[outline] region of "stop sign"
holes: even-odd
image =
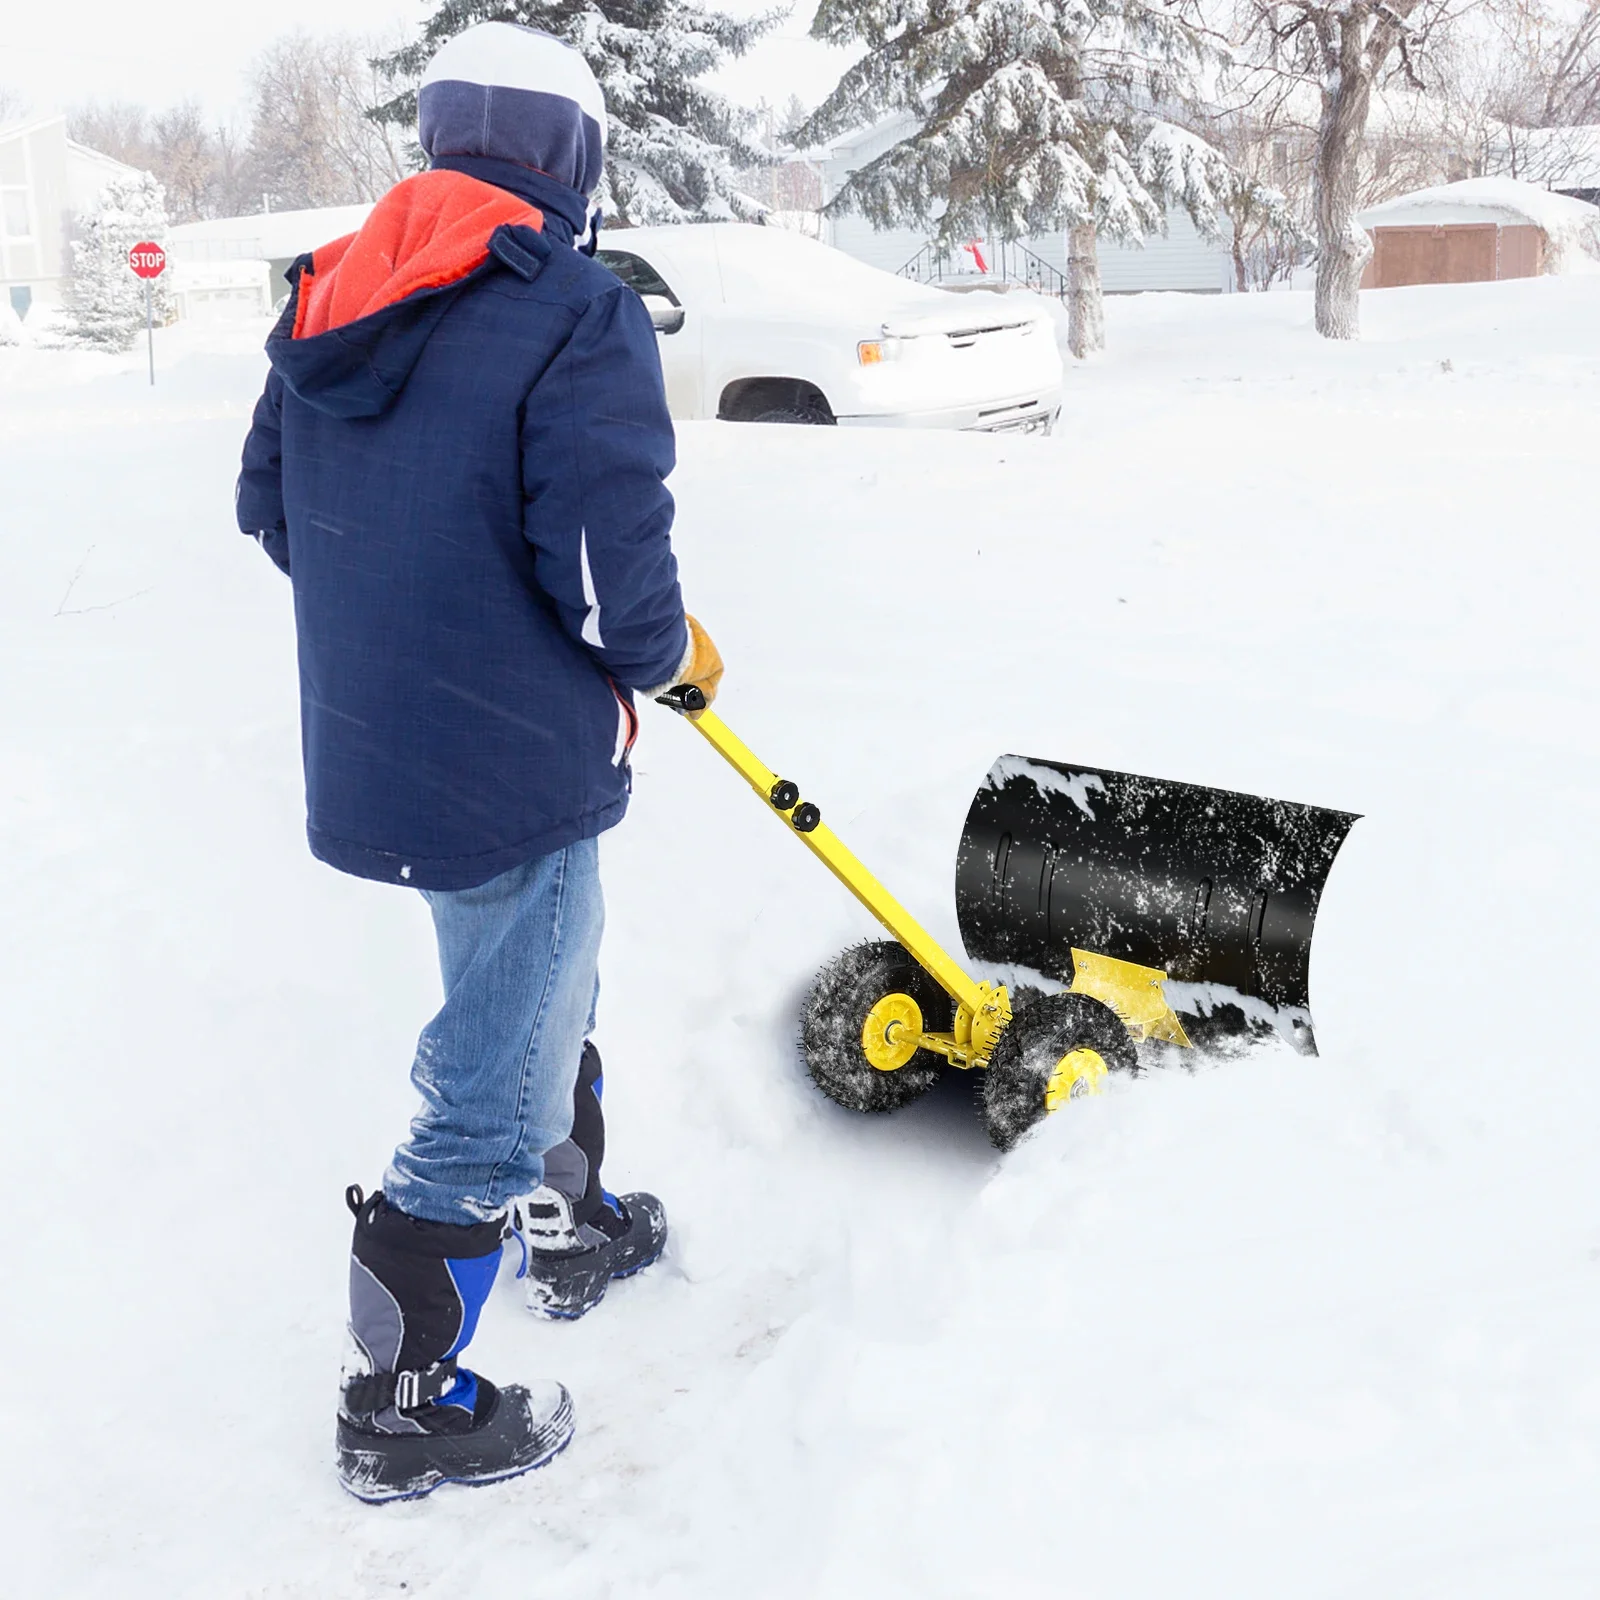
[[[165,251],[154,242],[139,242],[130,247],[128,254],[129,267],[139,278],[154,279],[163,272],[166,262]]]

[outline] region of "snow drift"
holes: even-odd
[[[951,866],[966,805],[998,752],[1024,750],[1362,811],[1322,903],[1311,982],[1322,1058],[1271,1051],[1211,1072],[1157,1074],[1058,1116],[1003,1163],[988,1149],[959,1081],[890,1119],[851,1118],[810,1089],[794,1051],[795,1009],[814,970],[867,929],[854,906],[683,726],[647,707],[632,816],[604,845],[610,912],[602,1004],[614,1186],[657,1188],[677,1227],[668,1259],[574,1327],[535,1325],[503,1283],[473,1351],[497,1378],[562,1377],[577,1398],[580,1437],[557,1466],[518,1483],[375,1512],[344,1499],[328,1468],[349,1231],[342,1186],[373,1179],[411,1108],[409,1054],[438,993],[427,915],[413,896],[321,870],[304,852],[289,589],[229,523],[236,454],[263,370],[257,330],[163,331],[153,396],[135,355],[0,350],[0,480],[6,487],[0,615],[0,839],[11,865],[1,926],[12,1257],[0,1318],[16,1370],[2,1400],[9,1595],[137,1597],[876,1597],[1589,1596],[1600,1561],[1600,1208],[1592,1154],[1600,1091],[1580,1017],[1597,890],[1597,657],[1585,592],[1593,583],[1593,419],[1600,396],[1600,282],[1547,279],[1371,295],[1359,347],[1317,341],[1306,295],[1113,302],[1108,357],[1070,375],[1062,432],[1048,441],[692,424],[676,480],[686,591],[730,663],[720,707],[940,937],[955,943]]]

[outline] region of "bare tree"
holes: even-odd
[[[1488,48],[1464,54],[1451,76],[1455,101],[1472,111],[1473,162],[1477,172],[1502,174],[1551,188],[1578,192],[1591,199],[1600,191],[1600,37],[1600,0],[1488,0],[1487,16],[1494,26]]]
[[[1515,0],[1511,14],[1513,41],[1521,66],[1521,91],[1509,109],[1524,126],[1547,128],[1591,124],[1600,121],[1600,0],[1581,0],[1563,5],[1537,0]]]
[[[7,84],[0,83],[0,124],[20,120],[29,114],[30,104],[22,92]]]
[[[140,170],[150,170],[152,152],[150,130],[150,114],[145,107],[125,101],[93,101],[67,112],[67,132],[70,139]]]
[[[1228,238],[1236,291],[1243,293],[1289,280],[1295,268],[1312,258],[1315,245],[1308,228],[1309,146],[1302,130],[1287,117],[1281,99],[1270,99],[1253,105],[1197,108],[1191,124],[1223,157],[1218,186],[1218,209],[1228,224]]]
[[[239,200],[238,188],[229,182],[228,133],[208,126],[196,101],[186,101],[159,113],[129,102],[91,102],[68,113],[68,136],[88,147],[155,176],[165,190],[168,218],[175,223],[228,214]]]
[[[280,37],[258,60],[253,69],[249,167],[257,186],[276,208],[316,207],[375,199],[406,174],[404,145],[398,131],[368,118],[367,109],[392,97],[396,87],[371,60],[381,46],[344,33],[318,36],[298,31]]]
[[[152,117],[150,123],[151,169],[165,187],[168,213],[174,222],[188,222],[218,214],[221,170],[219,143],[216,133],[205,124],[197,102],[187,101]]]
[[[1311,162],[1311,209],[1317,242],[1315,320],[1318,331],[1328,338],[1351,339],[1359,336],[1359,284],[1372,244],[1354,219],[1361,196],[1363,155],[1369,155],[1368,124],[1375,96],[1386,85],[1404,85],[1420,94],[1425,88],[1420,65],[1432,38],[1472,0],[1243,0],[1243,43],[1253,54],[1256,73],[1294,90],[1303,86],[1316,93],[1316,130]]]

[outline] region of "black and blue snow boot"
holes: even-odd
[[[574,1427],[570,1396],[560,1384],[498,1387],[459,1364],[457,1358],[471,1340],[499,1264],[504,1221],[455,1226],[416,1219],[389,1205],[381,1192],[368,1199],[353,1185],[346,1198],[356,1218],[350,1272],[350,1327],[358,1370],[345,1376],[337,1426],[337,1472],[344,1488],[368,1503],[418,1497],[445,1483],[481,1484],[515,1476],[547,1463],[569,1443]]]
[[[641,1191],[618,1197],[602,1191],[598,1208],[585,1221],[576,1221],[572,1199],[547,1185],[518,1203],[512,1224],[526,1251],[522,1274],[526,1279],[528,1309],[543,1317],[573,1321],[599,1304],[610,1282],[631,1276],[653,1264],[662,1253],[668,1232],[664,1209],[657,1198]]]
[[[545,1185],[512,1208],[511,1228],[525,1252],[519,1275],[526,1277],[528,1309],[541,1316],[565,1320],[578,1319],[601,1301],[610,1282],[644,1270],[660,1257],[668,1235],[664,1208],[655,1196],[640,1192],[617,1197],[604,1190],[599,1174],[605,1147],[602,1105],[603,1077],[600,1055],[591,1041],[585,1043],[576,1086],[572,1137],[545,1155]]]

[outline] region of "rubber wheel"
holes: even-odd
[[[1133,1072],[1138,1068],[1134,1044],[1116,1013],[1105,1004],[1086,995],[1062,993],[1040,996],[1013,1017],[996,1046],[985,1075],[983,1109],[986,1129],[993,1144],[1002,1151],[1012,1150],[1022,1137],[1048,1114],[1047,1091],[1056,1066],[1074,1050],[1095,1050],[1110,1070]]]
[[[799,425],[832,425],[833,419],[820,410],[813,407],[798,405],[786,405],[771,408],[750,418],[753,422]]]
[[[872,1066],[864,1053],[863,1033],[872,1009],[889,995],[909,995],[921,1012],[924,1031],[946,1032],[953,1024],[953,1001],[898,943],[872,940],[847,949],[819,973],[802,1008],[801,1049],[812,1080],[830,1099],[853,1112],[878,1113],[893,1111],[931,1090],[941,1074],[945,1058],[919,1048],[905,1065],[889,1072]]]

